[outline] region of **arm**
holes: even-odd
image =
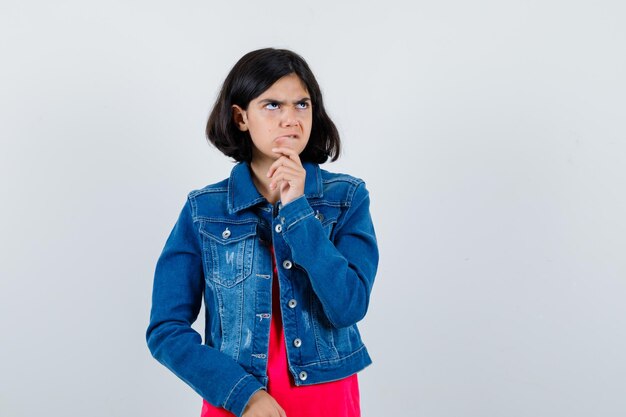
[[[263,387],[254,376],[248,373],[234,360],[218,350],[202,344],[201,336],[190,326],[195,321],[200,310],[205,282],[202,264],[202,255],[198,233],[193,224],[191,203],[188,198],[157,262],[154,280],[150,321],[146,334],[147,344],[154,358],[164,365],[196,391],[200,395],[212,404],[223,407],[239,417],[243,414],[243,410],[252,395]]]
[[[370,295],[377,268],[379,255],[375,233],[369,210],[369,194],[364,183],[360,182],[355,187],[349,207],[336,226],[336,232],[334,242],[328,239],[321,224],[314,216],[314,212],[304,195],[282,206],[279,216],[285,217],[283,237],[291,250],[292,261],[307,272],[314,292],[316,293],[329,320],[336,327],[347,327],[361,320],[367,312]]]

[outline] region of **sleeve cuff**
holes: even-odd
[[[279,211],[280,220],[284,227],[288,230],[297,224],[301,220],[314,215],[314,212],[304,194],[285,205],[282,205]]]
[[[233,388],[226,401],[225,400],[224,408],[239,417],[242,415],[245,408],[253,394],[260,389],[264,388],[253,375],[249,374],[240,380]]]

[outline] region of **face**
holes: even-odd
[[[304,84],[296,74],[290,74],[279,79],[268,89],[259,96],[250,102],[246,111],[237,105],[233,105],[233,115],[235,122],[240,130],[249,132],[253,143],[252,156],[252,161],[256,163],[264,161],[270,162],[277,159],[281,155],[270,150],[276,147],[288,147],[296,150],[299,154],[305,149],[310,136],[312,125],[312,113],[310,96]]]

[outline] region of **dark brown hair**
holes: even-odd
[[[252,143],[248,131],[240,131],[233,120],[232,105],[236,104],[246,110],[250,102],[272,86],[278,79],[290,74],[296,74],[305,85],[311,98],[313,116],[311,134],[307,145],[300,155],[300,160],[322,164],[330,157],[332,162],[338,159],[341,146],[339,134],[335,125],[326,112],[323,103],[321,90],[310,68],[301,56],[289,50],[268,48],[248,52],[233,67],[226,78],[207,122],[206,135],[208,140],[223,153],[239,162],[252,160]]]

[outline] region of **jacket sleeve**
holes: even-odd
[[[216,349],[203,344],[201,337],[190,325],[196,320],[200,309],[205,282],[202,264],[200,237],[193,223],[191,202],[188,198],[157,262],[154,278],[150,319],[146,334],[147,343],[152,356],[169,369],[211,404],[223,407],[237,416],[241,416],[246,405],[253,394],[264,387],[254,376],[246,372],[235,360]]]
[[[371,292],[378,265],[379,255],[374,228],[369,210],[369,192],[361,180],[353,189],[349,207],[335,227],[335,236],[332,242],[326,235],[320,221],[315,218],[314,212],[304,195],[284,205],[279,212],[279,216],[284,217],[283,237],[291,250],[292,262],[305,270],[310,280],[313,290],[320,300],[323,309],[331,324],[337,328],[350,326],[361,320],[367,312]]]

